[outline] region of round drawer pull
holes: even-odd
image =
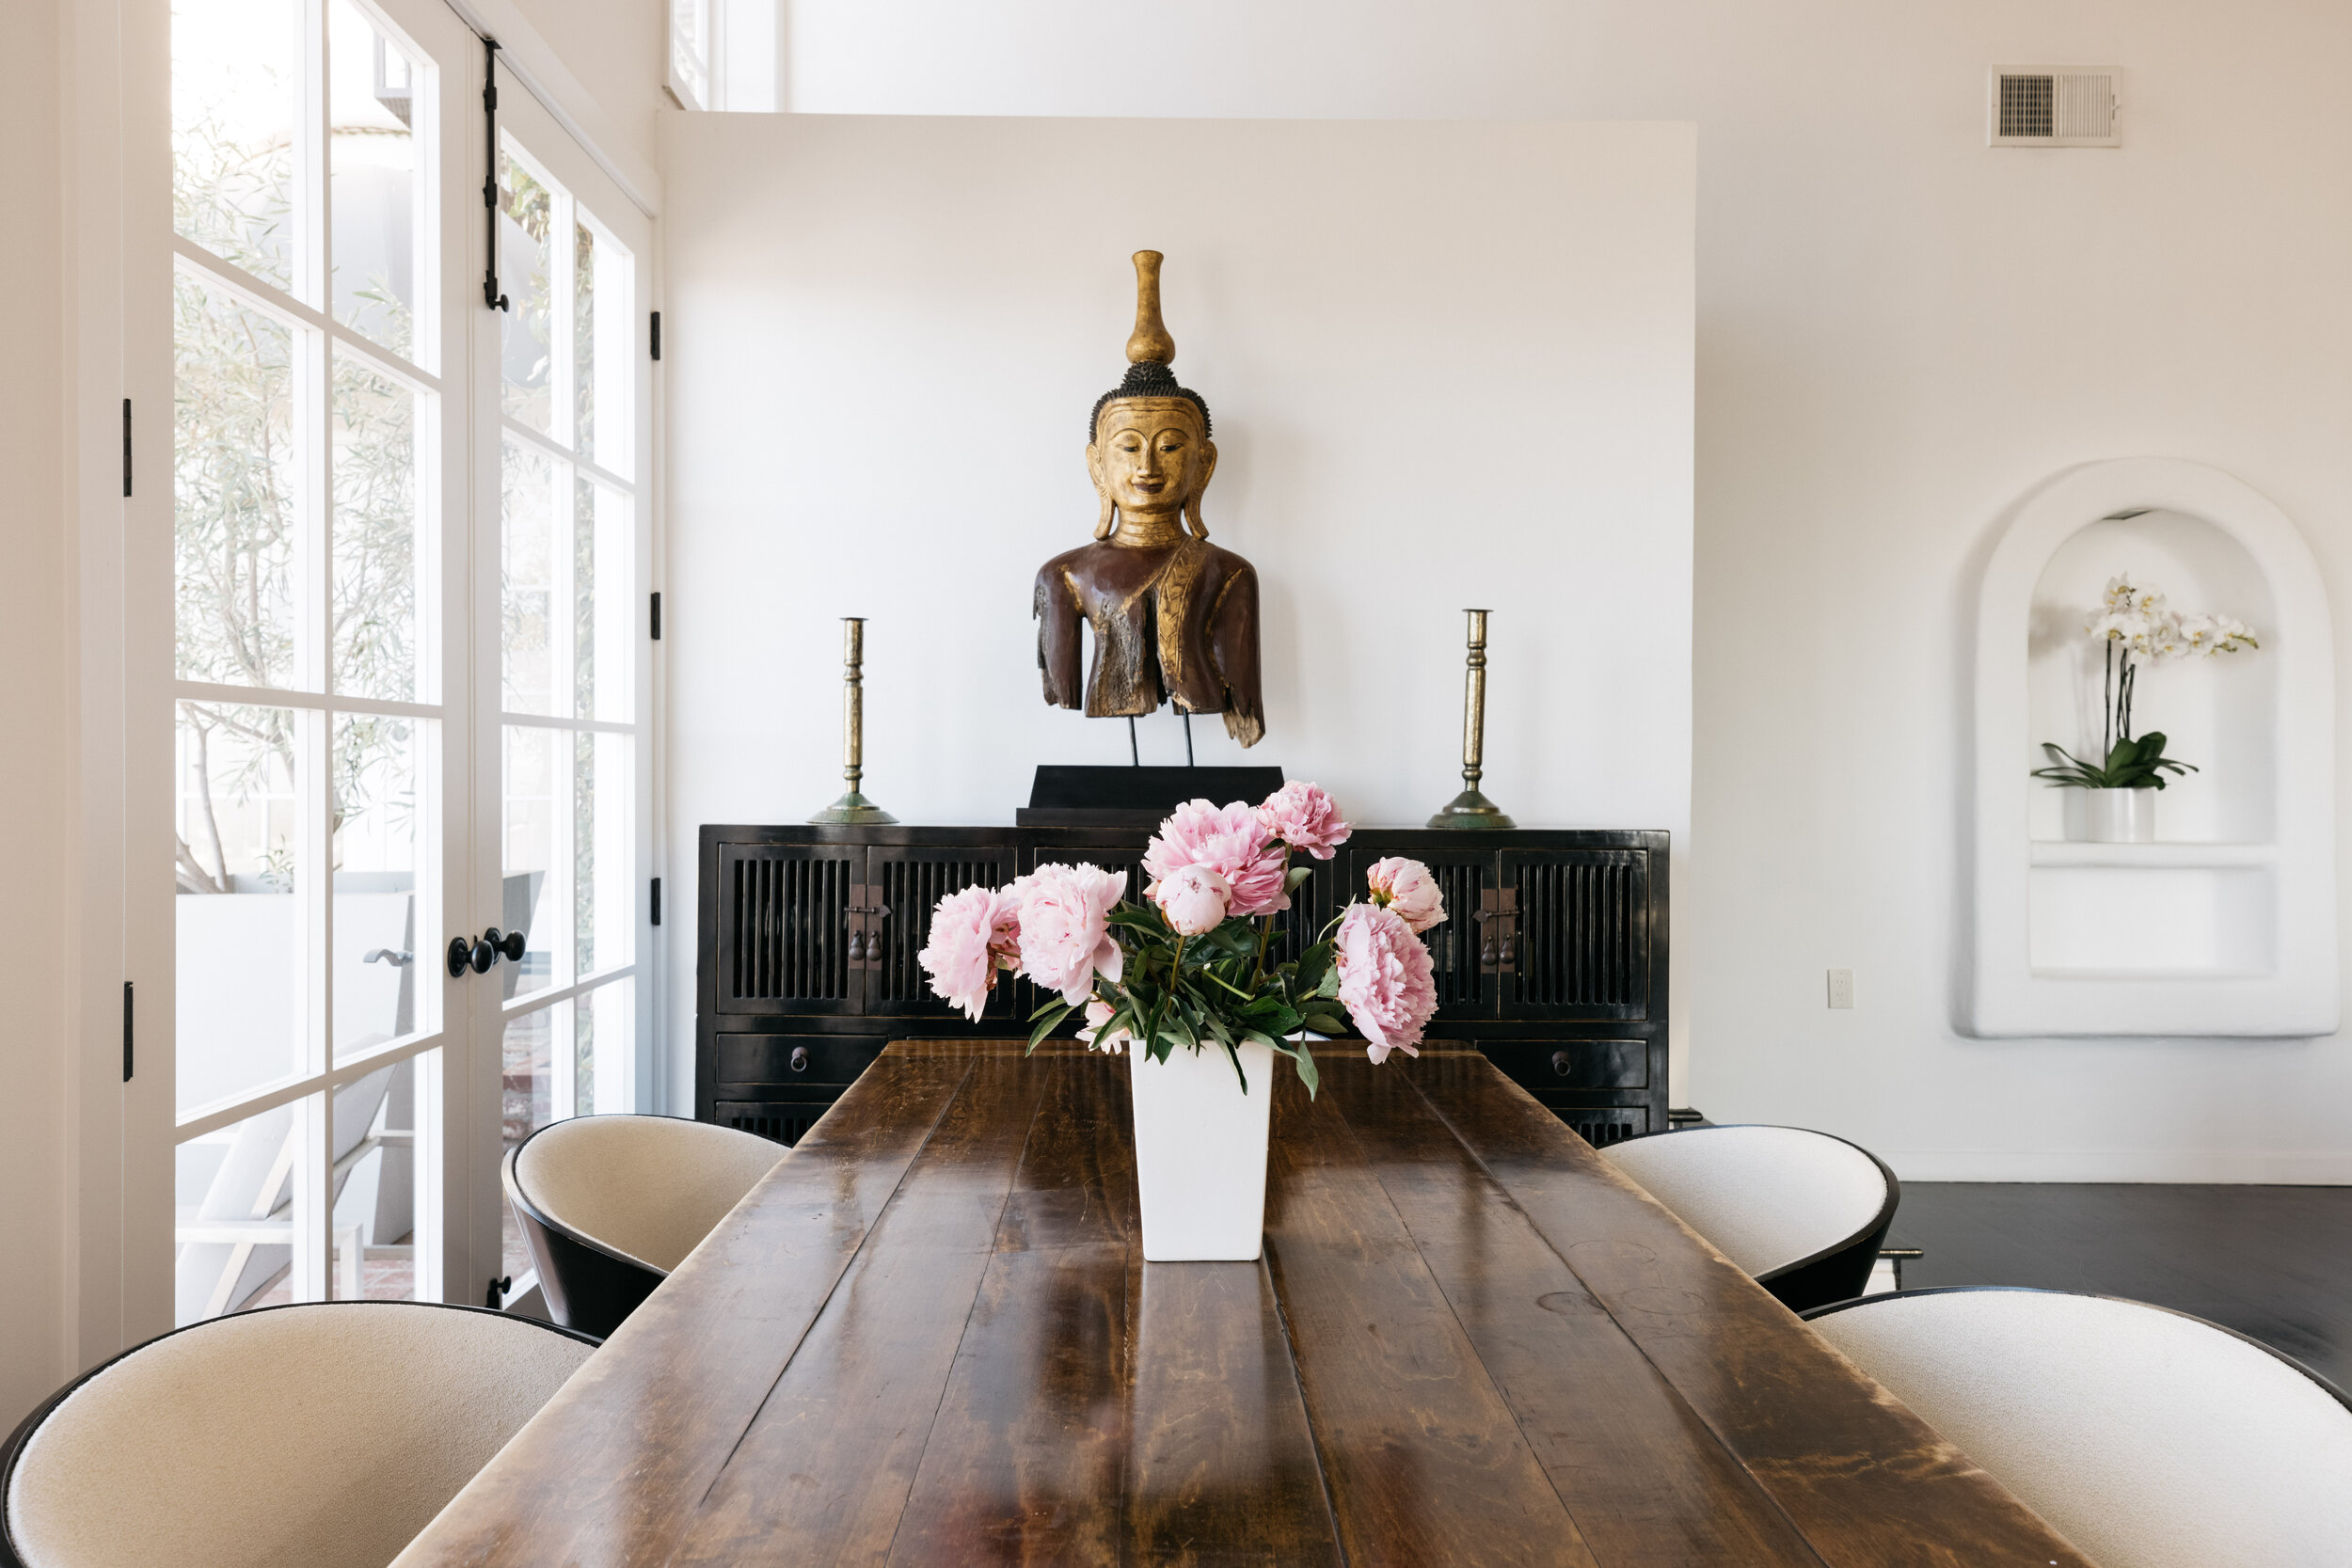
[[[804,1046],[795,1046],[790,1058],[790,1069],[796,1073],[805,1071],[808,1066],[809,1058],[808,1047]]]
[[[1565,1076],[1571,1074],[1572,1065],[1568,1053],[1562,1051],[1557,1051],[1552,1053],[1550,1060],[1552,1069],[1557,1075]]]

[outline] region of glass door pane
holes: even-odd
[[[457,170],[468,122],[441,88],[444,70],[464,70],[474,41],[443,8],[412,1],[173,0],[174,523],[173,786],[175,1164],[173,1312],[179,1322],[284,1301],[444,1293],[450,1181],[444,1137],[451,1052],[464,1058],[471,1022],[444,1016],[450,847],[470,848],[469,725],[446,721],[471,709],[465,617],[445,613],[452,541],[464,541],[463,483],[446,458],[465,451],[468,388],[439,371],[466,359],[462,321],[446,303],[469,282],[447,264],[468,224]],[[467,1265],[455,1293],[480,1298]]]
[[[648,381],[636,327],[650,235],[638,214],[546,115],[519,90],[502,94],[497,199],[501,287],[510,299],[476,388],[485,412],[478,448],[498,452],[499,557],[485,599],[495,607],[497,721],[482,733],[500,759],[494,795],[485,800],[503,929],[524,936],[522,961],[505,968],[498,1003],[501,1052],[499,1159],[539,1128],[569,1116],[639,1109],[645,988],[639,985],[648,841],[643,735],[648,659],[643,594],[647,564],[643,402]],[[499,1213],[499,1235],[519,1289],[526,1262],[510,1215]]]

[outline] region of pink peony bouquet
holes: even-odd
[[[1375,1063],[1397,1049],[1413,1055],[1437,1003],[1431,958],[1419,935],[1447,918],[1439,887],[1423,864],[1384,858],[1368,869],[1366,889],[1296,958],[1269,964],[1275,920],[1311,872],[1296,857],[1328,861],[1351,834],[1328,796],[1314,784],[1293,782],[1256,807],[1196,800],[1176,808],[1150,843],[1142,866],[1150,879],[1139,899],[1124,899],[1126,878],[1091,865],[1045,864],[1005,888],[968,887],[940,899],[921,959],[934,991],[977,1022],[1001,973],[1023,974],[1052,995],[1033,1017],[1031,1048],[1081,1008],[1080,1039],[1110,1052],[1136,1042],[1156,1061],[1177,1049],[1224,1049],[1241,1077],[1237,1046],[1254,1041],[1290,1057],[1311,1095],[1318,1076],[1301,1032],[1339,1035],[1343,1008],[1361,1033]]]

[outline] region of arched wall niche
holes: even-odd
[[[1976,624],[1972,976],[1961,1025],[1975,1036],[2302,1037],[2333,1033],[2338,1016],[2333,849],[2333,657],[2330,617],[2310,549],[2282,511],[2233,476],[2193,462],[2143,458],[2093,463],[2061,473],[2018,503],[1984,570]],[[2143,667],[2135,702],[2135,733],[2165,732],[2169,752],[2201,769],[2158,796],[2156,844],[2103,846],[2072,840],[2083,792],[2049,788],[2030,775],[2050,740],[2087,759],[2100,750],[2101,653],[2084,626],[2115,575],[2164,591],[2175,610],[2234,614],[2256,628],[2260,652]]]

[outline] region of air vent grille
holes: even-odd
[[[715,1108],[717,1123],[789,1146],[796,1145],[825,1113],[829,1106],[766,1102],[740,1102],[720,1101]]]
[[[2110,68],[2009,66],[1993,69],[1987,140],[1995,147],[2119,147],[2118,121],[2121,107],[2120,72]]]

